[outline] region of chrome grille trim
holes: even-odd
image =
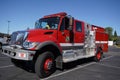
[[[11,35],[11,40],[9,44],[12,45],[22,45],[26,38],[27,38],[28,32],[26,31],[21,31],[17,32],[13,32],[12,37]]]

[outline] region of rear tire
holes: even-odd
[[[103,55],[103,53],[101,49],[99,48],[98,48],[94,57],[94,61],[98,62],[102,59]]]
[[[54,55],[50,52],[45,52],[40,55],[38,57],[35,64],[35,71],[37,75],[41,78],[43,78],[47,77],[52,74],[55,70],[55,64]]]

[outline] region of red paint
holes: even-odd
[[[52,67],[53,62],[51,58],[49,58],[45,60],[44,66],[44,70],[47,71],[51,69]]]
[[[60,18],[60,21],[58,25],[58,29],[54,30],[49,30],[39,29],[35,29],[27,31],[29,32],[29,34],[27,40],[31,41],[32,42],[37,42],[42,43],[46,41],[51,41],[55,43],[57,46],[58,44],[58,46],[62,53],[62,47],[61,49],[60,43],[84,43],[85,37],[85,24],[86,24],[85,22],[74,19],[73,29],[73,33],[71,33],[71,31],[66,29],[64,30],[60,30],[60,29],[62,22],[62,21],[67,14],[67,13],[62,12],[62,13],[55,14],[49,15],[42,17],[45,18],[56,17],[56,16]],[[108,40],[108,34],[105,33],[105,29],[101,27],[93,25],[87,27],[91,27],[93,31],[94,29],[95,31],[95,35],[96,33],[95,40],[96,41],[105,41],[107,42]],[[100,43],[98,45],[98,43],[95,45],[101,47],[103,51],[108,51],[108,43]],[[77,31],[76,30],[76,25],[75,23],[77,22],[81,22],[82,26],[80,27],[82,27],[82,31],[81,32]],[[50,32],[53,34],[45,34],[49,32]],[[73,35],[73,37],[70,36]]]
[[[97,59],[100,60],[101,56],[100,50],[96,55]]]

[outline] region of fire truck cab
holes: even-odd
[[[2,47],[2,52],[3,54],[8,56],[11,57],[12,62],[16,65],[16,64],[20,64],[24,62],[24,64],[28,62],[31,62],[31,64],[38,76],[42,78],[46,77],[50,75],[54,72],[56,67],[58,68],[62,68],[63,64],[69,62],[74,61],[79,59],[93,57],[95,61],[100,61],[101,57],[102,59],[103,52],[108,51],[108,36],[105,32],[105,30],[104,28],[89,24],[86,23],[82,21],[74,19],[73,17],[64,12],[60,12],[62,13],[53,14],[45,16],[35,22],[35,28],[30,30],[24,31],[19,31],[13,32],[12,37],[11,35],[11,40],[9,44]],[[27,66],[30,67],[32,66]]]

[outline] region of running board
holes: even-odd
[[[67,50],[63,51],[63,57],[62,55],[63,59],[64,64],[65,63],[73,61],[84,58],[93,57],[95,55],[93,54],[85,54],[85,53],[83,49],[79,50]]]

